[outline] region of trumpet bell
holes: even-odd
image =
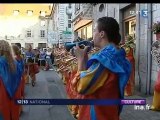
[[[79,41],[81,42],[69,43],[70,42],[65,43],[64,48],[69,52],[75,45],[76,47],[76,43],[78,43],[79,47],[83,49],[85,45],[86,46],[89,46],[91,50],[92,46],[93,48],[93,43],[89,41]]]

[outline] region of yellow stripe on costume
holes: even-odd
[[[105,82],[108,77],[108,72],[106,68],[101,74],[100,76],[96,81],[96,83],[84,94],[86,95],[94,93],[97,89],[103,86]]]
[[[80,93],[84,91],[87,87],[91,81],[94,76],[100,65],[98,65],[91,73],[88,69],[86,72],[88,72],[85,74],[87,75],[82,78],[81,77],[77,84],[77,92]]]
[[[156,91],[154,91],[153,102],[151,108],[151,109],[157,111],[155,110],[160,111],[160,93]]]

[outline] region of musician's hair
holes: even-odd
[[[101,17],[103,18],[99,18],[97,21],[98,25],[98,28],[99,32],[104,31],[106,34],[108,38],[109,42],[111,42],[117,45],[119,45],[119,44],[121,40],[121,36],[119,32],[120,28],[119,30],[119,24],[118,23],[114,18],[110,17]]]
[[[12,45],[12,48],[15,55],[21,55],[21,53],[20,48],[16,45]]]
[[[9,66],[9,70],[12,72],[14,72],[16,69],[16,67],[14,63],[14,59],[12,55],[14,54],[12,54],[13,52],[11,48],[11,47],[8,42],[4,40],[0,40],[0,56],[4,56],[5,57],[7,61]]]

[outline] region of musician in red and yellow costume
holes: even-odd
[[[32,47],[30,44],[28,50],[26,53],[26,57],[27,61],[26,59],[26,65],[25,66],[26,72],[29,72],[27,77],[28,80],[30,75],[31,78],[32,80],[32,86],[34,86],[36,82],[36,75],[35,62],[34,64],[35,60],[34,62],[35,58],[34,60],[35,55],[33,49],[32,51]],[[29,71],[28,70],[29,68]]]
[[[134,38],[131,36],[129,35],[126,37],[125,44],[123,45],[126,52],[126,57],[130,62],[132,66],[132,69],[130,77],[128,82],[125,88],[125,96],[132,96],[134,94],[135,80],[135,65],[134,50],[135,45],[134,42]]]
[[[17,99],[21,99],[21,80],[23,72],[23,66],[20,64],[13,58],[10,45],[6,41],[2,40],[0,42],[0,78],[0,115],[1,115],[3,119],[1,120],[19,120],[19,115],[20,105],[16,105],[15,100]]]
[[[21,87],[21,99],[25,98],[24,97],[24,93],[25,83],[25,79],[24,66],[24,59],[22,57],[21,52],[18,46],[17,45],[13,45],[12,47],[14,54],[14,58],[17,60],[18,64],[22,66],[22,71],[23,73],[20,85]],[[21,105],[19,112],[21,113],[22,109],[22,107]]]
[[[154,87],[154,91],[153,102],[151,108],[151,110],[160,111],[160,71],[159,69],[156,81]],[[160,68],[160,63],[159,59],[160,55],[160,41],[157,41],[153,43],[152,48],[152,54],[154,59],[157,63]]]
[[[96,26],[94,30],[94,35],[93,39],[94,43],[94,46],[100,48],[99,52],[93,55],[88,60],[84,57],[87,55],[87,47],[83,48],[85,49],[79,49],[78,45],[74,48],[78,63],[78,71],[76,76],[73,81],[73,85],[75,89],[78,93],[83,95],[83,99],[123,99],[124,97],[124,90],[127,83],[128,82],[131,71],[131,65],[129,61],[125,58],[126,54],[124,49],[118,47],[120,42],[121,37],[119,33],[119,26],[117,22],[114,18],[108,17],[103,17],[98,19]],[[79,109],[79,116],[78,120],[119,120],[119,117],[122,110],[122,105],[99,106],[97,105],[82,105]]]

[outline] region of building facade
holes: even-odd
[[[134,36],[136,45],[135,52],[134,51],[136,63],[135,72],[136,73],[135,78],[136,85],[135,90],[143,94],[153,94],[155,81],[157,77],[157,74],[159,69],[157,64],[153,59],[151,53],[152,48],[151,47],[152,44],[156,39],[155,35],[153,34],[151,30],[152,26],[156,21],[160,21],[160,4],[131,4],[127,3],[129,4],[95,4],[93,8],[93,12],[94,24],[98,18],[105,16],[113,17],[119,22],[121,35],[122,36],[122,40],[124,40],[126,35],[130,34]],[[146,11],[148,12],[143,12]]]
[[[53,21],[54,27],[53,27],[55,35],[55,42],[54,42],[55,44],[60,43],[69,42],[73,40],[72,25],[71,21],[72,17],[72,8],[71,4],[55,4],[55,8],[53,13],[52,14]]]
[[[0,25],[2,26],[0,29],[1,36],[11,44],[17,43],[21,43],[21,46],[26,48],[30,43],[33,47],[33,48],[42,47],[44,48],[49,46],[48,41],[48,33],[50,29],[49,25],[51,25],[49,21],[51,21],[51,19],[46,18],[46,16],[50,16],[52,8],[52,4],[0,4],[1,11],[0,20]]]
[[[72,20],[74,28],[73,26],[73,30],[75,34],[76,33],[75,35],[79,35],[77,36],[79,37],[86,40],[87,39],[89,39],[93,37],[93,6],[90,4],[89,3],[85,4],[79,4],[75,3],[77,4],[72,4],[73,8],[72,14],[73,18]]]

